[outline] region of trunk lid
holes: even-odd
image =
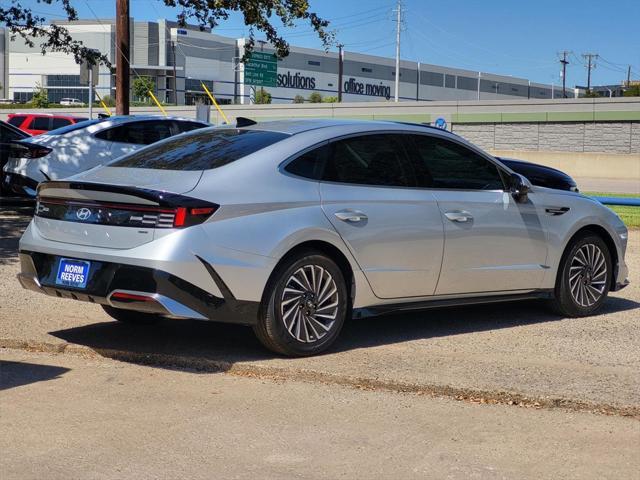
[[[63,181],[43,182],[38,189],[38,201],[34,218],[34,226],[43,237],[49,240],[74,244],[119,249],[133,248],[148,242],[172,229],[184,211],[183,205],[189,205],[194,200],[180,195],[195,188],[201,176],[202,171],[189,171],[185,172],[114,168],[98,168]]]

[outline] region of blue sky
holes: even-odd
[[[403,59],[523,77],[543,83],[561,82],[558,51],[572,50],[567,75],[567,85],[586,84],[586,70],[581,54],[591,52],[600,54],[592,80],[594,84],[618,83],[626,77],[627,64],[632,64],[633,77],[640,80],[640,0],[619,0],[612,2],[585,0],[579,2],[542,0],[530,1],[502,0],[459,0],[453,2],[426,0],[403,0],[405,12],[401,55]],[[346,45],[346,50],[385,56],[395,56],[395,26],[393,12],[396,0],[310,0],[312,10],[330,21],[339,41]],[[159,18],[175,18],[175,11],[165,6],[161,0],[131,0],[132,16],[137,20],[155,20]],[[114,16],[116,0],[72,0],[82,18],[109,18]],[[307,25],[301,24],[298,28],[282,30],[286,39],[296,46],[319,48],[321,43]],[[235,15],[218,27],[217,34],[240,37],[248,32],[241,18]],[[60,10],[33,0],[23,0],[21,4],[31,6],[38,12],[59,18]]]

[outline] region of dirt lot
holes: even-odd
[[[351,442],[361,442],[379,471],[392,475],[394,461],[401,465],[402,455],[394,450],[398,443],[421,435],[420,442],[440,442],[448,425],[437,417],[451,415],[452,430],[477,432],[487,443],[485,452],[468,436],[451,436],[436,456],[414,448],[409,454],[417,473],[442,461],[439,478],[553,478],[551,465],[560,473],[555,478],[585,478],[587,470],[594,478],[631,478],[640,466],[640,348],[640,231],[631,231],[627,261],[631,270],[631,286],[613,295],[601,314],[586,319],[564,319],[548,312],[541,303],[531,302],[448,309],[349,322],[333,351],[319,357],[293,360],[275,357],[260,346],[249,328],[211,323],[167,320],[153,327],[132,327],[112,321],[95,305],[51,298],[21,289],[15,279],[17,239],[27,220],[18,213],[5,210],[0,216],[0,342],[2,359],[18,362],[50,365],[63,369],[48,382],[24,380],[25,385],[13,388],[2,411],[31,418],[25,409],[34,408],[34,420],[50,411],[55,413],[50,429],[68,420],[79,425],[85,416],[61,411],[60,404],[83,400],[78,389],[101,392],[100,381],[75,382],[65,368],[90,376],[93,369],[114,369],[110,376],[126,375],[118,365],[132,369],[144,390],[170,385],[169,401],[180,411],[180,402],[190,401],[186,418],[203,414],[195,405],[202,400],[198,395],[186,398],[170,389],[193,386],[210,377],[214,389],[231,389],[245,382],[258,382],[265,390],[247,385],[246,413],[253,410],[263,397],[279,396],[274,406],[291,401],[305,411],[324,398],[333,416],[338,404],[356,408],[331,427],[340,432],[344,447],[353,450],[353,465],[367,465]],[[10,450],[9,466],[19,465],[20,453],[38,445],[37,434],[26,428],[31,436]],[[130,390],[126,396],[102,406],[105,419],[127,401],[140,401],[141,392]],[[117,433],[108,429],[107,459],[119,454]],[[293,427],[285,433],[287,441],[302,445],[316,434],[306,437]],[[537,450],[553,459],[545,471],[533,469]],[[379,412],[402,420],[396,429],[370,412],[379,404]],[[369,422],[379,422],[378,428],[343,424],[357,418],[357,411]],[[410,427],[412,417],[419,426],[429,418],[438,423],[419,433]],[[296,470],[282,465],[269,472],[285,477]],[[329,476],[356,476],[354,470],[332,469]],[[10,378],[34,377],[35,373],[28,369],[10,374]],[[17,425],[11,422],[0,438],[5,444]],[[393,403],[412,409],[413,415],[400,414]],[[170,433],[191,438],[187,426]],[[242,427],[222,422],[220,433]],[[323,421],[310,411],[316,429]],[[82,457],[89,466],[94,457],[88,452]],[[332,442],[331,435],[318,435],[318,440]],[[345,469],[349,462],[345,453],[339,455]],[[549,445],[531,440],[548,436]],[[199,459],[206,453],[197,448],[192,453]],[[590,459],[594,469],[579,470]],[[85,415],[96,405],[84,402]],[[38,456],[33,464],[42,467],[46,462]],[[509,448],[504,440],[509,439],[520,448]],[[230,415],[242,415],[227,404]],[[215,429],[212,418],[202,425]],[[387,464],[378,457],[385,454],[388,446]],[[364,429],[357,440],[353,429]],[[43,402],[51,389],[53,400]],[[277,417],[283,429],[288,420]],[[82,469],[69,476],[81,477]],[[219,470],[233,476],[239,472]],[[234,442],[225,437],[227,448]],[[123,385],[135,385],[130,378]]]

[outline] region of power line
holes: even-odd
[[[593,53],[586,53],[581,56],[587,60],[587,68],[588,72],[587,83],[587,92],[590,92],[591,82],[591,74],[592,70],[596,68],[595,60],[597,60],[600,55]]]

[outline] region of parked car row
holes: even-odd
[[[588,316],[603,306],[609,292],[628,285],[625,257],[628,230],[614,212],[575,191],[561,172],[547,170],[562,189],[537,186],[503,162],[453,134],[434,128],[403,123],[336,120],[291,120],[259,123],[241,118],[235,126],[205,128],[194,120],[121,117],[74,126],[17,143],[25,154],[9,160],[10,175],[61,175],[38,186],[35,216],[20,241],[21,286],[43,294],[99,304],[117,321],[148,324],[162,317],[230,322],[252,326],[261,343],[277,353],[294,356],[317,354],[332,346],[347,318],[434,307],[537,298],[549,301],[562,316]],[[543,182],[551,183],[542,167],[531,170]]]

